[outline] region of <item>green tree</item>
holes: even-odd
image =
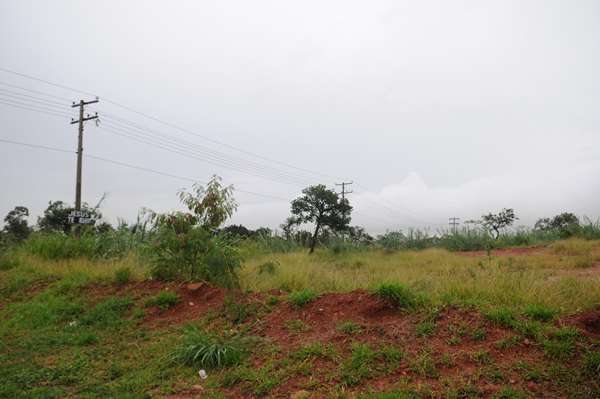
[[[568,212],[564,212],[558,215],[557,215],[552,218],[543,218],[538,220],[535,225],[535,230],[547,231],[554,230],[563,236],[567,237],[575,234],[580,227],[580,222],[578,218],[575,214]]]
[[[37,224],[40,230],[46,232],[61,232],[68,234],[71,230],[71,225],[68,219],[70,213],[76,209],[62,201],[50,201],[47,208],[44,211],[43,216],[39,217]],[[85,202],[82,206],[82,210],[89,214],[94,220],[99,220],[102,216],[96,208],[90,208]]]
[[[27,207],[21,206],[17,206],[7,214],[4,219],[5,224],[3,231],[8,237],[8,238],[18,242],[25,240],[31,232],[31,229],[28,225],[27,217],[29,216],[29,211]]]
[[[490,213],[482,216],[481,222],[484,227],[494,232],[494,238],[498,239],[500,234],[500,230],[513,224],[515,220],[518,220],[512,208],[503,208],[498,214],[494,214]]]
[[[292,221],[297,224],[308,223],[313,223],[315,227],[310,244],[310,253],[313,253],[320,232],[322,228],[328,228],[334,232],[340,232],[347,229],[350,221],[350,215],[352,208],[346,198],[342,200],[334,190],[327,189],[324,185],[320,184],[305,188],[302,192],[302,196],[292,201],[291,205]]]
[[[191,192],[181,191],[178,194],[181,201],[188,209],[192,215],[194,224],[198,224],[208,229],[215,229],[222,225],[237,209],[237,203],[233,197],[233,186],[224,187],[221,182],[221,178],[215,175],[211,179],[205,187],[195,183]]]

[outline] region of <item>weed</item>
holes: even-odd
[[[456,363],[455,360],[451,354],[447,353],[443,353],[441,358],[440,361],[441,364],[446,367],[454,367]]]
[[[344,334],[349,335],[353,335],[358,334],[362,331],[362,327],[358,324],[352,321],[348,320],[349,321],[344,321],[338,324],[336,328],[337,330],[338,331]]]
[[[239,364],[245,352],[245,340],[239,336],[222,337],[211,334],[196,328],[191,327],[184,330],[183,336],[181,345],[173,352],[172,356],[173,360],[189,366],[198,366],[208,368],[217,368],[230,366]]]
[[[495,342],[495,346],[499,349],[508,349],[516,346],[520,344],[521,340],[521,336],[515,335],[497,341]]]
[[[412,390],[395,390],[395,391],[375,393],[364,394],[357,397],[357,399],[419,399],[423,397],[416,392]]]
[[[303,307],[314,300],[317,296],[315,292],[309,289],[303,289],[305,290],[297,291],[293,292],[288,295],[288,299],[293,306],[297,308]]]
[[[165,290],[150,298],[143,304],[147,307],[158,307],[163,310],[169,309],[175,305],[180,302],[179,296],[175,293],[171,291],[167,291]]]
[[[583,370],[587,375],[600,377],[600,351],[590,351],[585,353],[583,357]]]
[[[292,358],[301,360],[305,360],[311,358],[326,358],[331,359],[335,356],[336,352],[332,345],[324,345],[320,342],[314,342],[314,343],[304,346],[292,354]]]
[[[427,337],[433,334],[435,330],[436,325],[434,321],[427,320],[420,323],[416,326],[416,335],[420,337]]]
[[[475,341],[484,341],[486,340],[487,334],[485,328],[481,327],[472,331],[471,336],[471,338]]]
[[[224,301],[223,306],[224,314],[232,323],[237,324],[243,323],[247,318],[251,316],[256,314],[258,310],[256,303],[246,303],[241,301],[237,301],[232,296],[227,296]]]
[[[558,312],[555,310],[540,304],[530,304],[525,307],[523,313],[524,315],[534,320],[542,321],[544,322],[552,320]]]
[[[521,334],[526,337],[536,340],[540,338],[543,328],[539,321],[531,320],[515,320],[513,323],[513,329]]]
[[[500,308],[495,308],[488,310],[484,313],[485,317],[494,323],[503,326],[508,327],[512,327],[516,319],[513,311],[505,307],[498,307]]]
[[[527,396],[520,392],[513,389],[514,388],[508,387],[504,387],[499,391],[492,396],[493,399],[525,399],[528,397]]]
[[[484,350],[478,350],[480,351],[473,352],[470,357],[473,362],[480,364],[487,364],[491,363],[493,359],[492,358],[489,352]]]
[[[418,374],[423,377],[427,377],[436,378],[438,375],[437,367],[435,359],[433,357],[431,350],[427,349],[423,349],[416,357],[409,362],[409,366],[412,371]]]
[[[120,285],[124,285],[130,282],[131,278],[131,269],[128,267],[120,267],[115,271],[114,276],[114,282]]]
[[[294,319],[290,320],[286,320],[284,324],[285,327],[288,331],[296,333],[305,332],[310,330],[310,327],[305,323],[301,320],[297,319]]]
[[[451,346],[455,346],[460,344],[462,341],[460,337],[458,336],[452,336],[447,340],[447,344]]]
[[[372,349],[368,344],[357,343],[352,346],[352,352],[350,358],[345,361],[342,366],[341,377],[342,382],[348,385],[356,385],[362,382],[366,378],[370,377],[374,371],[375,361],[378,353]]]
[[[272,295],[270,295],[267,299],[266,303],[270,306],[274,306],[278,304],[280,302],[279,297]]]
[[[375,290],[375,294],[395,307],[402,309],[412,309],[416,307],[419,302],[419,299],[409,288],[402,284],[396,283],[385,283],[387,284],[382,284]]]

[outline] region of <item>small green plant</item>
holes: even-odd
[[[508,327],[512,327],[516,319],[513,311],[508,308],[502,307],[494,308],[484,312],[485,317],[494,323],[503,326]]]
[[[325,345],[320,342],[314,342],[305,346],[304,346],[292,354],[292,358],[301,360],[305,360],[311,358],[328,358],[330,359],[334,357],[336,353],[334,347],[330,345]]]
[[[267,274],[272,275],[276,274],[277,271],[279,266],[278,262],[270,261],[263,263],[258,266],[258,274],[260,275]]]
[[[227,295],[225,298],[223,305],[223,313],[232,323],[237,324],[243,323],[247,318],[253,315],[256,315],[258,311],[258,307],[256,303],[248,303],[241,301],[237,300],[232,296]]]
[[[271,295],[267,298],[266,303],[269,306],[274,306],[278,304],[280,302],[279,297],[275,296],[276,295]]]
[[[596,376],[600,379],[600,351],[590,351],[585,353],[583,357],[583,370],[585,374],[592,376]]]
[[[397,283],[385,283],[387,284],[382,284],[375,290],[375,294],[395,307],[402,309],[414,309],[421,301],[419,297],[407,287],[405,285]]]
[[[337,330],[342,333],[348,335],[353,335],[358,334],[362,331],[362,327],[358,324],[352,321],[348,320],[349,321],[344,321],[338,324],[337,326]]]
[[[579,332],[575,329],[568,327],[563,327],[552,332],[547,339],[543,341],[544,353],[548,358],[558,360],[565,360],[571,357],[574,353],[576,340],[579,336]]]
[[[473,352],[470,357],[471,357],[471,360],[479,364],[487,364],[491,363],[493,359],[492,358],[489,352],[484,350],[478,350],[480,351]]]
[[[294,320],[289,320],[285,321],[284,325],[287,330],[291,332],[297,333],[309,331],[310,327],[305,323],[301,320],[297,319],[292,319]]]
[[[495,346],[499,349],[508,349],[516,346],[520,344],[521,340],[521,336],[515,335],[497,341],[495,342]]]
[[[216,368],[232,366],[240,363],[246,351],[247,343],[245,339],[239,336],[218,336],[193,327],[185,329],[181,344],[172,354],[172,359],[177,362],[190,366],[209,368]]]
[[[486,339],[487,335],[485,328],[481,327],[472,331],[471,336],[471,338],[475,341],[483,341]]]
[[[454,335],[448,339],[447,342],[448,345],[453,346],[459,345],[462,341],[462,339],[458,336]]]
[[[531,304],[526,306],[523,312],[524,315],[534,320],[546,322],[551,320],[559,313],[555,310],[547,307],[543,305],[535,304]]]
[[[508,387],[503,387],[503,388],[491,397],[494,399],[525,399],[528,397],[527,396],[520,392],[513,389],[514,388]]]
[[[155,296],[148,299],[145,303],[145,307],[158,307],[162,310],[168,309],[176,305],[180,300],[179,296],[175,293],[171,291],[162,291]]]
[[[341,378],[344,383],[348,385],[356,385],[362,382],[366,378],[370,377],[373,373],[377,354],[368,344],[356,343],[352,347],[352,352],[349,359],[344,362],[342,366]]]
[[[121,318],[128,309],[133,305],[133,301],[127,297],[110,297],[100,302],[86,314],[81,318],[81,322],[86,325],[110,326],[119,324],[122,320]]]
[[[121,267],[116,270],[114,274],[114,279],[115,283],[120,285],[124,285],[130,282],[131,280],[131,269],[127,267]]]
[[[314,300],[317,296],[315,292],[309,289],[303,289],[305,290],[297,291],[293,292],[288,295],[288,299],[293,306],[297,308],[303,307]]]
[[[420,337],[427,337],[433,334],[435,330],[436,325],[434,321],[429,320],[425,320],[417,325],[416,328],[416,335]]]
[[[423,377],[428,377],[435,378],[438,376],[437,365],[435,360],[430,349],[423,349],[416,357],[409,362],[409,366],[412,371],[418,374]]]

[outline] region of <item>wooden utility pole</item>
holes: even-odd
[[[72,108],[79,107],[79,120],[73,120],[72,118],[71,124],[79,123],[78,134],[77,161],[76,184],[75,210],[80,211],[81,209],[81,197],[82,175],[82,163],[83,141],[84,122],[90,120],[97,119],[98,117],[97,113],[91,117],[88,113],[84,118],[84,107],[87,105],[100,102],[97,97],[95,100],[86,102],[82,100],[78,103],[73,102]]]
[[[354,191],[346,191],[346,186],[352,185],[354,183],[352,182],[343,182],[341,183],[335,183],[336,186],[341,186],[342,188],[341,194],[343,202],[345,199],[345,195],[348,194],[352,193]],[[342,238],[345,242],[345,235],[343,231],[342,234]],[[345,218],[345,213],[344,216]]]
[[[337,183],[334,185],[338,186],[342,186],[342,190],[340,194],[342,195],[342,200],[346,199],[345,198],[345,195],[348,194],[352,193],[354,191],[347,191],[345,190],[346,186],[352,185],[354,183],[352,182],[343,182],[341,183]]]
[[[457,230],[457,225],[458,227],[460,218],[456,217],[452,217],[450,218],[449,219],[449,224],[454,234],[456,234]]]

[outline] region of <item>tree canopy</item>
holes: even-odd
[[[292,224],[313,223],[315,226],[310,245],[310,253],[314,252],[315,247],[319,233],[322,228],[328,228],[335,232],[343,231],[347,229],[351,219],[350,215],[352,208],[347,199],[341,199],[335,191],[329,189],[324,185],[321,184],[313,186],[309,186],[302,191],[303,195],[292,201],[291,206],[292,219],[288,219],[287,223]]]

